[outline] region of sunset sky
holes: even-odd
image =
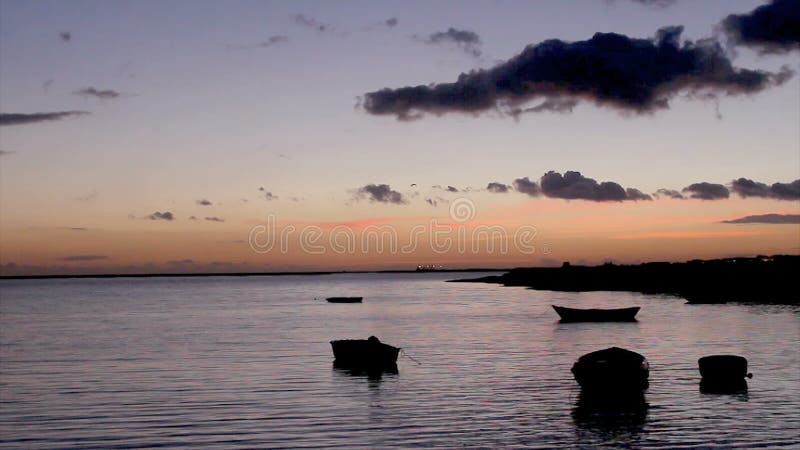
[[[800,107],[800,50],[797,1],[728,0],[442,1],[0,1],[0,275],[82,273],[276,271],[351,269],[413,269],[418,264],[440,264],[451,268],[672,260],[800,252]],[[793,23],[793,36],[750,36],[766,6]]]

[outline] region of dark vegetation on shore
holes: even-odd
[[[522,286],[540,290],[580,292],[585,291],[630,291],[648,294],[665,294],[683,297],[690,303],[719,303],[732,302],[755,303],[800,304],[800,256],[792,255],[746,257],[709,260],[694,260],[682,263],[654,262],[635,265],[617,265],[609,263],[598,266],[575,266],[565,262],[561,267],[539,268],[516,268],[502,275],[452,281],[497,283],[507,286]]]

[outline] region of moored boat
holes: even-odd
[[[362,303],[363,297],[328,297],[325,301],[332,303]]]
[[[607,349],[591,352],[580,357],[572,367],[572,372],[576,380],[584,390],[590,391],[619,392],[632,392],[645,390],[649,385],[649,365],[647,359],[642,355],[632,351],[616,347],[612,347]]]
[[[747,359],[741,356],[733,355],[711,355],[700,358],[698,361],[699,370],[702,378],[701,383],[701,389],[707,392],[716,393],[734,392],[747,390],[747,385],[746,378],[752,378],[752,374],[747,372]]]
[[[340,367],[372,368],[391,367],[395,365],[400,349],[396,347],[380,342],[376,336],[371,336],[367,339],[358,339],[336,340],[330,341],[335,359],[334,364]]]
[[[563,307],[561,306],[551,305],[561,318],[561,322],[613,322],[636,321],[635,317],[641,307],[633,307],[613,309],[582,309]]]

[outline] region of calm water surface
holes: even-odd
[[[681,299],[625,293],[563,293],[481,284],[443,283],[453,274],[351,274],[316,276],[0,281],[0,448],[248,447],[344,447],[348,448],[429,447],[792,447],[800,444],[800,307],[725,305],[688,306]],[[651,363],[651,385],[640,407],[602,411],[584,403],[569,368],[584,353],[615,345],[643,353]],[[331,338],[365,338],[371,334],[402,348],[422,364],[401,355],[398,373],[369,378],[332,368]],[[700,393],[696,359],[715,352],[746,355],[754,375],[746,394],[716,395]],[[642,306],[638,324],[559,324],[550,304],[589,306]],[[364,295],[364,304],[328,304],[316,299],[336,295]]]

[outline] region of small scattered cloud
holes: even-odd
[[[266,201],[270,201],[277,200],[280,198],[271,192],[266,190],[264,187],[260,187],[258,190],[263,193],[263,197]]]
[[[290,41],[290,37],[283,35],[273,35],[265,40],[255,44],[238,45],[232,44],[228,44],[227,47],[230,50],[245,50],[259,48],[264,48],[271,47],[275,45],[287,43]]]
[[[190,265],[195,263],[192,259],[183,259],[181,260],[173,260],[167,261],[168,266],[169,265]]]
[[[83,231],[87,231],[88,229],[89,228],[81,227],[64,227],[65,230],[81,232]]]
[[[15,153],[17,152],[12,151],[0,150],[0,156],[5,156],[10,155]]]
[[[398,20],[396,17],[392,17],[388,19],[387,19],[382,23],[388,27],[394,27],[398,25]]]
[[[480,57],[482,53],[480,47],[482,43],[479,35],[473,31],[467,30],[461,30],[451,27],[447,31],[431,33],[423,42],[433,45],[450,44],[454,44],[471,56],[476,57]]]
[[[529,178],[527,177],[515,179],[513,182],[514,189],[521,193],[534,197],[539,195],[541,191],[538,184],[534,181],[529,180]]]
[[[145,217],[150,220],[160,220],[173,221],[175,218],[172,212],[167,211],[163,212],[161,212],[157,211]]]
[[[508,193],[512,187],[503,183],[495,182],[491,182],[487,184],[486,189],[488,192],[495,193]]]
[[[398,191],[391,189],[390,185],[384,184],[368,184],[355,190],[354,199],[361,199],[365,198],[372,202],[401,205],[408,203],[408,200]]]
[[[616,182],[608,181],[599,182],[594,179],[583,176],[579,171],[566,171],[563,175],[554,171],[549,171],[540,178],[540,186],[542,193],[548,197],[566,199],[578,199],[596,201],[653,200],[650,196],[641,192],[637,189],[631,188],[626,189]]]
[[[212,202],[206,199],[199,199],[201,200],[196,200],[196,204],[203,206],[212,206],[213,204]]]
[[[225,220],[224,218],[214,217],[205,217],[206,222],[207,221],[218,222],[225,222]]]
[[[70,255],[60,258],[58,258],[62,261],[73,262],[94,261],[103,260],[110,258],[106,255],[82,254],[80,255]]]
[[[188,220],[195,221],[200,220],[195,216],[193,215],[189,217]]]
[[[434,185],[433,184],[432,189],[442,190],[440,191],[451,193],[457,193],[462,192],[460,189],[454,186],[450,185],[443,186],[441,185]],[[412,184],[412,187],[416,187],[416,184]]]
[[[67,31],[61,31],[63,32],[59,32],[59,38],[60,38],[62,42],[70,42],[72,38],[72,36],[71,32]]]
[[[337,31],[333,25],[321,21],[313,17],[302,14],[296,14],[291,17],[295,24],[307,28],[313,29],[320,33],[327,33],[342,36],[346,36],[346,33]]]
[[[743,198],[754,197],[771,198],[781,200],[796,200],[800,199],[800,179],[794,181],[789,183],[775,183],[770,185],[745,178],[740,178],[732,181],[731,186],[731,191]]]
[[[416,120],[428,114],[465,113],[475,115],[482,112],[495,111],[517,117],[524,103],[544,99],[540,111],[566,111],[575,104],[567,100],[585,101],[626,114],[650,114],[669,108],[671,99],[680,94],[690,99],[715,100],[720,97],[754,94],[786,82],[794,73],[787,67],[775,72],[736,68],[722,45],[712,38],[695,41],[681,40],[682,26],[660,28],[652,39],[640,39],[614,33],[597,33],[589,40],[570,42],[552,39],[527,47],[519,54],[490,68],[460,74],[455,82],[388,88],[366,93],[361,104],[366,112],[376,115],[393,115],[399,120]]]
[[[646,6],[660,9],[669,7],[677,3],[677,0],[631,0],[632,2],[640,4]]]
[[[729,198],[729,190],[724,185],[705,182],[701,182],[692,184],[684,188],[681,192],[688,193],[689,198],[705,200],[717,200]]]
[[[78,95],[85,97],[94,97],[100,99],[111,99],[119,97],[121,94],[114,90],[100,90],[93,87],[88,87],[83,89],[73,92],[73,94]]]
[[[45,112],[28,114],[20,113],[4,113],[0,114],[0,126],[31,124],[43,122],[55,121],[67,118],[88,115],[90,112],[82,111],[60,111],[58,112]]]
[[[653,195],[658,198],[665,197],[663,198],[680,199],[686,199],[680,191],[662,188],[657,190]]]
[[[97,199],[99,195],[99,194],[96,190],[92,190],[92,191],[84,195],[77,197],[76,196],[76,200],[83,202],[91,202]]]
[[[795,0],[774,0],[756,8],[747,14],[732,14],[728,16],[721,22],[720,26],[723,31],[734,44],[752,47],[764,53],[781,53],[800,49],[800,4]]]
[[[430,197],[425,199],[425,202],[431,206],[435,207],[439,205],[440,204],[448,204],[451,202],[447,199],[442,197],[436,196],[434,197]]]
[[[761,215],[752,215],[730,220],[725,220],[720,223],[735,224],[800,224],[800,214],[765,214]]]

